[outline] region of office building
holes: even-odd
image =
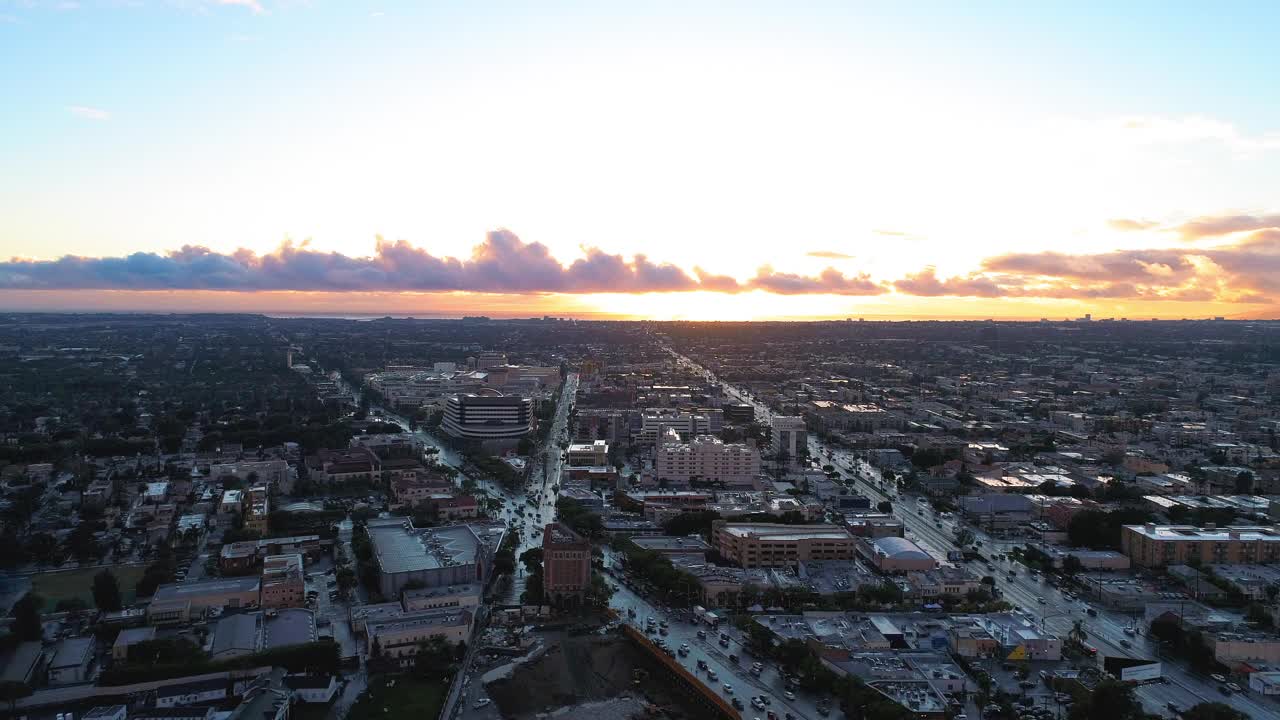
[[[807,435],[804,417],[792,416],[773,416],[771,423],[771,440],[770,451],[776,455],[784,455],[790,458],[797,457],[802,448],[807,447]]]
[[[474,440],[517,440],[533,430],[534,413],[531,399],[515,395],[505,395],[495,390],[487,389],[472,393],[468,393],[451,396],[446,405],[442,426],[443,431],[456,438]]]
[[[855,538],[842,527],[831,525],[796,525],[757,523],[731,523],[716,521],[713,525],[712,543],[723,556],[745,568],[790,566],[802,561],[819,560],[851,560],[854,556]]]

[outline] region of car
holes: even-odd
[[[732,705],[735,709],[740,710],[744,710],[745,706],[741,699],[734,697],[732,700]]]
[[[696,662],[696,668],[699,670],[703,670],[707,668],[707,662],[703,659],[698,659]]]
[[[788,700],[795,700],[796,696],[794,692],[789,690],[784,692],[784,697]]]
[[[1046,604],[1047,600],[1043,597],[1037,597],[1037,602],[1040,604]]]
[[[1172,712],[1176,714],[1181,714],[1181,707],[1176,703],[1171,701],[1166,704],[1166,708]]]
[[[1131,647],[1131,643],[1126,639],[1122,639],[1118,642],[1120,646],[1127,649]]]
[[[766,705],[771,705],[771,701],[772,702],[770,697],[765,695],[761,695],[760,698],[764,703]]]
[[[729,657],[730,662],[735,663],[735,664],[739,662],[739,656],[735,654],[730,654]]]
[[[1220,683],[1226,683],[1226,678],[1224,675],[1215,673],[1210,676],[1213,681]]]
[[[1231,682],[1226,684],[1227,687],[1234,692],[1239,693],[1243,692],[1243,687],[1236,683]]]
[[[762,699],[758,696],[753,696],[750,701],[753,708],[760,710],[765,709],[765,704]]]
[[[705,640],[707,636],[707,633],[703,630],[698,630],[696,634],[698,638],[699,639],[703,639]]]
[[[1125,627],[1123,630],[1124,633],[1129,636],[1136,636],[1136,630],[1132,627]]]
[[[713,682],[718,680],[718,676],[714,669],[707,669],[707,676],[708,680],[713,681]]]
[[[725,694],[733,695],[733,688],[731,684],[727,683],[723,685],[723,690]]]
[[[723,647],[729,647],[730,643],[727,638],[722,637],[718,642],[719,645]]]
[[[1092,607],[1087,607],[1085,611],[1087,615],[1093,617],[1097,617],[1098,613],[1096,609]]]

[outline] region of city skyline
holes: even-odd
[[[1275,9],[1083,5],[951,8],[943,4],[688,6],[561,5],[533,10],[499,4],[461,9],[393,3],[348,8],[305,3],[190,2],[129,5],[101,2],[0,4],[0,93],[21,100],[0,117],[0,247],[0,308],[8,310],[139,310],[720,319],[889,318],[1280,317],[1280,216],[1272,192],[1280,182],[1280,108],[1259,89],[1274,75]]]

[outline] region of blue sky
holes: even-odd
[[[268,253],[287,237],[353,256],[372,254],[376,233],[444,255],[465,256],[492,229],[506,227],[568,264],[588,247],[746,278],[765,266],[813,276],[827,264],[808,250],[852,256],[839,270],[887,282],[928,265],[949,276],[981,272],[983,258],[1013,251],[1101,251],[1168,246],[1167,229],[1196,216],[1274,211],[1280,175],[1280,106],[1273,85],[1280,72],[1280,5],[1265,3],[521,3],[168,2],[0,0],[0,245],[10,255],[41,259],[162,252],[187,244]],[[1137,216],[1159,224],[1151,233],[1116,233],[1107,220]]]

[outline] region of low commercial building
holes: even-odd
[[[706,553],[712,550],[712,546],[698,536],[692,535],[685,537],[661,536],[634,538],[631,542],[642,549],[662,554],[667,556],[694,557],[705,563]]]
[[[858,547],[863,557],[883,573],[903,573],[915,571],[930,571],[937,567],[937,561],[917,545],[908,539],[890,536],[867,541],[859,539]]]
[[[210,705],[206,709],[212,714],[212,704],[228,699],[228,681],[224,679],[212,679],[203,681],[161,687],[155,691],[155,708],[160,710],[197,705]],[[149,718],[165,717],[161,715],[148,715]],[[191,717],[188,715],[178,715],[182,718]]]
[[[254,531],[263,536],[267,535],[269,531],[270,500],[267,486],[259,485],[250,489],[246,497],[243,515],[243,523],[246,530]]]
[[[609,465],[609,444],[604,440],[595,440],[590,443],[576,443],[570,444],[567,450],[567,459],[569,467],[600,467]]]
[[[905,580],[910,589],[910,595],[928,602],[944,597],[962,598],[982,588],[977,576],[962,568],[942,567],[929,571],[915,571],[907,572]]]
[[[1061,660],[1062,643],[1060,638],[1050,633],[1040,630],[1032,618],[1019,613],[993,613],[981,617],[979,621],[1001,647],[1000,653],[1003,658],[1011,660],[1036,660],[1057,661]]]
[[[1128,570],[1131,565],[1130,559],[1122,553],[1106,550],[1091,550],[1084,548],[1065,548],[1060,546],[1041,543],[1035,543],[1027,545],[1027,550],[1034,556],[1038,556],[1050,562],[1054,568],[1061,569],[1069,558],[1074,558],[1081,568],[1087,570],[1102,570],[1119,571]]]
[[[89,679],[89,671],[93,658],[95,641],[93,637],[78,637],[60,640],[48,665],[48,680],[51,685],[82,683]]]
[[[1280,559],[1280,534],[1274,526],[1222,527],[1207,527],[1157,525],[1148,523],[1144,525],[1123,525],[1121,537],[1121,551],[1138,567],[1162,567],[1173,564],[1186,564],[1195,561],[1205,565],[1273,563]]]
[[[172,610],[171,604],[186,604],[186,618],[194,614],[202,614],[208,607],[227,608],[249,608],[258,606],[260,598],[260,580],[256,577],[242,577],[238,578],[222,578],[192,582],[175,583],[162,585],[154,593],[149,611],[149,619],[154,620],[154,614],[163,607]]]
[[[266,608],[302,607],[305,603],[305,581],[303,567],[303,558],[302,554],[292,554],[267,556],[264,561],[260,587],[260,606]]]
[[[1245,663],[1255,664],[1264,663],[1273,665],[1280,663],[1280,638],[1268,634],[1256,633],[1224,632],[1215,634],[1210,634],[1205,637],[1206,643],[1213,652],[1215,660],[1229,666]]]
[[[731,523],[717,521],[713,524],[712,542],[723,556],[745,568],[790,566],[803,561],[853,559],[855,539],[845,528],[832,525],[794,525],[763,523]]]
[[[407,612],[426,610],[451,609],[461,608],[470,610],[480,605],[483,590],[479,583],[465,585],[430,588],[419,588],[404,590],[402,594],[402,607]]]
[[[140,643],[154,640],[156,636],[155,626],[145,626],[137,628],[125,628],[120,631],[112,645],[112,659],[118,662],[122,662],[128,659],[129,648]]]
[[[404,664],[410,662],[424,643],[437,636],[453,644],[466,641],[469,635],[472,618],[472,612],[456,609],[436,609],[403,614],[393,617],[379,617],[365,621],[365,631],[368,638],[370,657],[394,659]]]
[[[486,555],[484,542],[468,524],[426,529],[415,529],[411,520],[403,518],[389,518],[369,521],[367,528],[375,559],[378,565],[380,590],[385,597],[397,597],[406,584],[413,582],[429,587],[465,584],[484,580]]]

